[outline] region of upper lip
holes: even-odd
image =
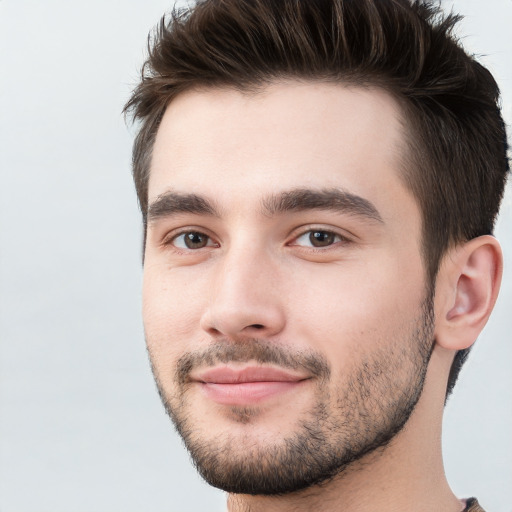
[[[197,382],[221,384],[233,384],[253,382],[298,382],[309,378],[309,375],[298,374],[292,371],[279,368],[264,366],[249,366],[241,367],[219,366],[197,371],[191,374],[190,379]]]

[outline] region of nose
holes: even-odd
[[[239,251],[234,250],[223,258],[212,270],[215,274],[213,280],[208,303],[200,321],[201,328],[214,338],[220,337],[234,340],[252,338],[270,338],[277,335],[285,328],[285,314],[282,301],[279,296],[278,273],[276,266],[267,255],[244,249]]]

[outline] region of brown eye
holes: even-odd
[[[341,242],[349,242],[346,238],[334,232],[327,230],[313,229],[303,233],[303,234],[296,238],[293,244],[298,246],[314,248],[325,248]]]
[[[195,231],[189,231],[181,234],[175,237],[172,242],[175,247],[182,249],[200,249],[205,247],[214,245],[211,240],[210,237],[203,233]]]
[[[325,247],[331,245],[335,242],[337,237],[334,233],[327,231],[311,231],[309,234],[309,240],[312,246],[317,247]]]

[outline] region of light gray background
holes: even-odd
[[[165,0],[90,0],[86,2],[59,0],[0,0],[0,225],[0,512],[156,512],[219,511],[224,509],[224,496],[200,481],[161,407],[147,363],[140,316],[140,222],[130,175],[131,133],[126,129],[120,111],[135,81],[142,62],[147,32],[171,5]],[[458,496],[477,495],[489,512],[511,512],[512,468],[512,343],[512,194],[509,186],[497,232],[506,252],[505,282],[494,315],[473,352],[446,412],[444,442],[447,475]],[[494,72],[502,88],[507,123],[512,122],[512,0],[458,0],[455,7],[468,16],[460,29],[469,50],[487,55],[480,60]]]

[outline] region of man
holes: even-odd
[[[210,484],[227,491],[229,511],[341,510],[345,512],[388,511],[482,511],[475,499],[460,500],[452,494],[444,475],[440,442],[443,407],[468,352],[489,317],[499,291],[502,265],[500,246],[492,234],[508,170],[506,134],[499,110],[497,85],[488,71],[463,52],[450,33],[458,17],[443,17],[436,7],[406,0],[207,0],[162,22],[151,47],[142,80],[126,107],[142,125],[134,145],[134,175],[145,226],[143,312],[148,348],[155,377],[164,404],[200,472]]]

